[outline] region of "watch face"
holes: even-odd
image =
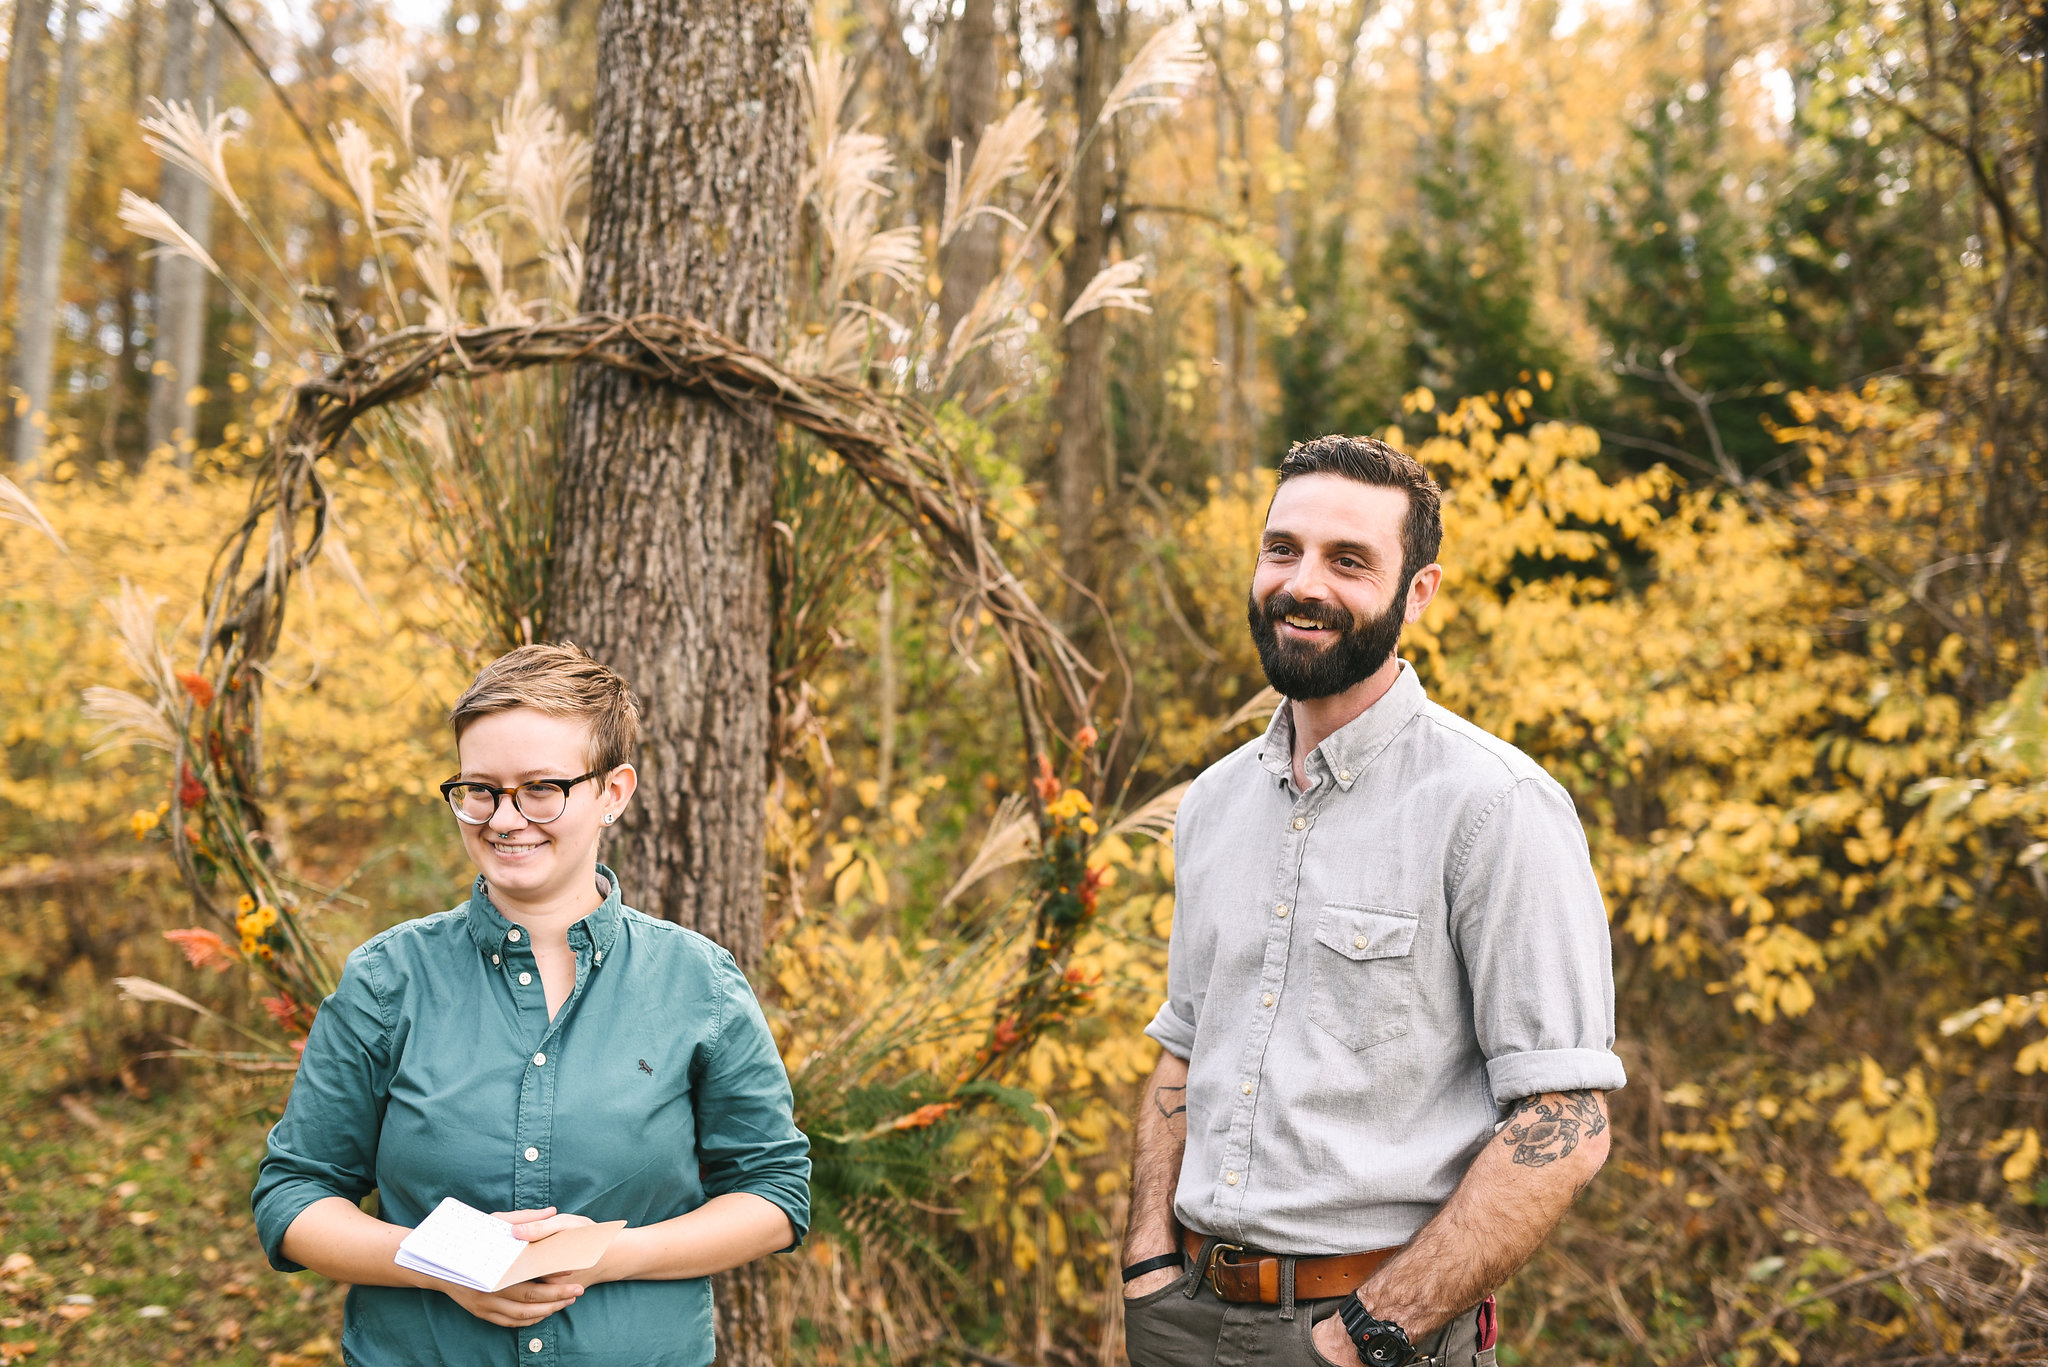
[[[1396,1367],[1402,1356],[1402,1347],[1396,1334],[1383,1332],[1369,1338],[1362,1354],[1369,1367]]]

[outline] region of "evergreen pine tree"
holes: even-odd
[[[1536,319],[1529,245],[1503,129],[1493,127],[1460,138],[1455,120],[1438,138],[1435,158],[1417,181],[1422,213],[1392,236],[1385,259],[1393,297],[1408,322],[1402,359],[1403,389],[1424,385],[1447,399],[1525,384],[1537,372],[1567,375],[1566,355]]]
[[[1602,215],[1614,281],[1590,306],[1591,317],[1612,350],[1619,389],[1597,417],[1619,440],[1615,446],[1646,464],[1663,458],[1652,450],[1628,447],[1629,438],[1675,446],[1708,460],[1710,445],[1699,409],[1662,374],[1664,353],[1674,352],[1673,367],[1686,385],[1709,397],[1720,441],[1741,469],[1755,472],[1776,460],[1782,450],[1762,421],[1776,413],[1782,391],[1818,380],[1810,352],[1788,333],[1783,317],[1771,307],[1770,284],[1742,266],[1758,257],[1719,183],[1717,149],[1720,103],[1714,93],[1698,86],[1653,101],[1634,131],[1632,153]]]
[[[1278,440],[1266,443],[1269,450],[1284,450],[1289,443],[1330,432],[1367,433],[1399,419],[1400,375],[1390,362],[1385,302],[1366,277],[1366,265],[1349,243],[1344,214],[1337,212],[1307,230],[1291,270],[1302,315],[1294,332],[1275,338],[1271,349],[1279,391]]]
[[[1941,309],[1943,203],[1919,135],[1873,101],[1852,101],[1839,70],[1896,56],[1857,51],[1870,42],[1868,35],[1844,24],[1840,31],[1809,34],[1803,61],[1793,73],[1795,155],[1770,223],[1771,297],[1791,336],[1810,352],[1830,381],[1839,383],[1900,366],[1919,348],[1923,332]]]

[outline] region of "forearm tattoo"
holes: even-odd
[[[1598,1094],[1588,1089],[1525,1098],[1518,1103],[1501,1132],[1501,1142],[1512,1150],[1512,1161],[1519,1166],[1543,1167],[1574,1152],[1582,1140],[1600,1134],[1607,1127]]]
[[[1185,1114],[1187,1110],[1185,1100],[1186,1086],[1165,1087],[1154,1088],[1153,1100],[1160,1115],[1169,1121]]]

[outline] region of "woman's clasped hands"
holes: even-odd
[[[563,1272],[507,1286],[495,1292],[482,1292],[446,1282],[441,1288],[471,1315],[504,1328],[527,1328],[573,1304],[591,1284],[613,1279],[603,1274],[604,1262],[578,1271]],[[513,1224],[515,1236],[530,1243],[562,1230],[593,1223],[588,1216],[557,1213],[553,1207],[534,1210],[494,1213],[495,1218]]]

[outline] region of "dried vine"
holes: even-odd
[[[246,513],[209,568],[199,649],[198,742],[182,728],[178,800],[171,804],[170,834],[177,862],[199,905],[222,919],[238,919],[214,899],[225,883],[240,885],[244,917],[252,902],[276,911],[255,928],[256,939],[298,952],[260,955],[286,1006],[315,1003],[331,987],[322,957],[303,944],[293,896],[264,856],[265,822],[260,802],[261,693],[267,664],[279,644],[291,582],[321,550],[330,500],[319,465],[362,418],[441,383],[467,381],[542,365],[603,364],[733,407],[760,405],[836,453],[990,619],[1007,652],[1020,704],[1028,761],[1051,753],[1057,713],[1086,722],[1106,674],[1083,659],[1006,564],[993,542],[980,492],[943,442],[930,415],[914,402],[840,380],[799,376],[692,319],[655,314],[626,317],[592,314],[551,322],[452,329],[410,328],[371,339],[293,389]]]

